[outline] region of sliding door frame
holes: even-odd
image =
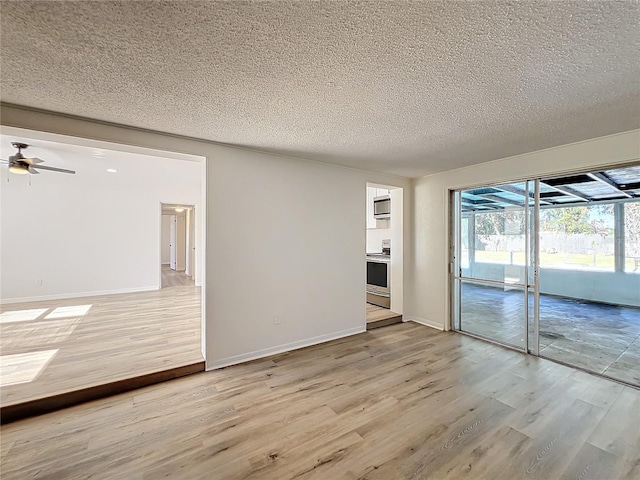
[[[532,337],[532,341],[527,343],[527,350],[531,355],[539,356],[539,323],[540,307],[539,303],[540,299],[540,236],[539,232],[540,226],[540,178],[534,179],[534,199],[533,222],[533,239],[534,239],[532,264],[533,272],[533,284],[534,300],[533,305],[534,309],[533,316],[533,324]]]
[[[539,199],[540,193],[539,178],[510,182],[501,182],[488,185],[450,190],[449,247],[450,300],[451,326],[452,330],[518,351],[539,356],[539,297],[540,293],[539,282]],[[506,185],[516,182],[524,182],[525,186],[523,208],[525,247],[525,259],[523,273],[524,283],[509,283],[463,276],[461,264],[462,202],[461,192],[468,189]],[[514,287],[523,291],[524,298],[523,311],[523,344],[522,348],[499,340],[463,330],[463,325],[461,312],[462,290],[462,282],[473,284],[500,287]],[[529,317],[529,295],[533,289],[533,318],[531,323]],[[533,226],[531,226],[531,197],[533,197]],[[531,338],[529,334],[530,322],[533,326]],[[532,270],[532,282],[530,282],[530,274]],[[532,184],[535,191],[530,191]],[[533,238],[533,250],[531,247]]]
[[[583,367],[540,354],[540,317],[541,313],[540,302],[540,232],[541,192],[540,183],[542,179],[583,174],[588,171],[609,170],[640,165],[640,158],[618,162],[605,162],[587,167],[582,166],[571,169],[548,172],[538,172],[530,176],[503,179],[489,183],[474,183],[451,186],[448,190],[449,196],[449,219],[448,237],[450,242],[449,255],[449,298],[450,302],[449,319],[451,330],[517,351],[523,352],[567,366],[620,384],[638,388],[635,384],[629,383],[610,376],[598,373]],[[497,340],[461,330],[460,320],[461,314],[461,288],[462,278],[460,266],[461,256],[460,235],[462,206],[460,200],[462,191],[485,187],[490,187],[530,181],[534,185],[533,228],[533,236],[528,236],[529,241],[533,238],[534,242],[531,248],[526,250],[533,256],[528,266],[532,269],[533,279],[531,285],[527,277],[525,290],[527,297],[526,308],[529,308],[528,301],[529,290],[533,289],[533,317],[527,320],[527,325],[532,327],[531,331],[527,331],[528,339],[523,349]],[[620,252],[624,245],[620,245],[621,239],[616,237],[616,271],[623,271],[624,264]],[[637,201],[636,197],[608,200],[607,203],[614,204],[617,211],[621,210],[621,204]],[[489,284],[491,281],[464,279],[470,283]],[[617,227],[618,237],[624,226],[619,225],[621,217],[618,213]],[[565,205],[546,205],[545,208],[563,208]]]

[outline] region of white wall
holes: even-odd
[[[366,183],[371,182],[405,187],[405,216],[411,201],[407,179],[377,174],[171,136],[12,107],[4,105],[0,119],[6,125],[118,143],[205,156],[207,160],[207,191],[205,305],[204,346],[207,369],[363,331],[366,325],[365,298],[366,264],[362,256],[365,249]],[[405,222],[405,241],[411,222]],[[274,315],[281,321],[279,325],[274,324]]]
[[[168,197],[194,203],[200,202],[201,168],[200,163],[119,152],[107,158],[95,158],[90,148],[40,144],[40,149],[33,153],[46,160],[47,164],[77,170],[75,176],[44,171],[33,177],[12,175],[7,183],[7,168],[1,169],[1,213],[2,243],[0,251],[0,297],[4,303],[159,289],[159,275],[161,220],[160,202]],[[2,136],[2,147],[9,145],[12,137]],[[106,168],[115,168],[118,173],[108,173]]]
[[[161,264],[170,264],[170,227],[171,215],[162,215],[161,236]]]
[[[540,268],[540,292],[544,293],[613,304],[632,306],[640,307],[640,274],[635,273],[582,271],[546,268]]]
[[[619,305],[640,306],[640,274],[608,271],[596,271],[546,267],[540,267],[540,293]],[[472,269],[463,268],[463,275],[479,279],[505,282],[505,278],[511,278],[522,284],[525,283],[523,266],[502,264],[486,262],[475,262]]]
[[[449,328],[449,320],[448,231],[449,211],[448,190],[543,176],[592,169],[640,160],[640,130],[628,132],[508,158],[420,178],[412,181],[413,201],[412,225],[413,229],[410,266],[412,270],[405,275],[405,318],[411,318],[437,328]]]
[[[369,253],[378,253],[382,252],[382,239],[391,239],[391,228],[369,228],[366,232],[367,239],[366,252]],[[394,246],[392,241],[391,247]]]
[[[297,346],[313,343],[365,330],[365,299],[366,265],[363,254],[365,250],[365,183],[380,176],[359,171],[237,149],[223,149],[219,146],[209,169],[209,205],[219,207],[210,218],[207,237],[208,252],[216,252],[215,261],[207,261],[207,306],[211,308],[215,334],[210,338],[209,351],[213,365],[223,365]],[[406,186],[406,181],[398,179],[394,183]],[[274,316],[278,317],[280,324],[274,326]]]

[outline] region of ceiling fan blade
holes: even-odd
[[[23,161],[31,165],[38,164],[44,162],[44,161],[36,157],[32,157],[34,158],[24,158]]]
[[[8,163],[7,164],[11,162],[9,160],[1,159],[0,158],[0,162],[4,163]]]
[[[65,169],[54,167],[46,166],[39,164],[38,165],[34,165],[29,169],[34,168],[53,171],[71,174],[75,174],[76,172],[72,170]]]
[[[30,174],[39,174],[40,172],[36,171],[34,167],[30,166],[27,169]]]

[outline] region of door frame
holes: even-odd
[[[158,277],[159,285],[158,289],[162,289],[162,216],[167,214],[163,213],[163,206],[169,206],[173,207],[178,205],[190,209],[193,213],[199,204],[191,202],[167,201],[163,199],[159,203],[159,232],[158,237],[159,247]],[[194,263],[191,267],[191,271],[194,282],[196,281],[196,272],[200,271],[202,284],[204,284],[205,263],[204,248],[204,244],[201,247],[203,251],[199,262],[198,263],[196,254],[194,252]],[[185,212],[185,261],[188,262],[189,253],[187,250],[189,246],[188,235],[186,220],[186,212]],[[195,251],[196,238],[194,238],[193,245]],[[203,218],[203,223],[202,228],[205,227]],[[205,233],[202,229],[200,233]],[[194,235],[197,236],[194,231]]]
[[[539,186],[540,178],[499,182],[479,186],[454,189],[449,190],[449,271],[449,320],[450,328],[456,332],[477,338],[521,352],[539,356],[539,244],[538,240],[539,224]],[[533,207],[529,200],[523,205],[524,217],[525,257],[523,272],[523,284],[509,284],[497,281],[463,276],[461,264],[461,241],[462,203],[460,197],[462,191],[470,189],[504,185],[521,182],[525,184],[525,198],[529,199],[531,191],[529,187],[533,186]],[[506,286],[514,286],[523,291],[524,300],[522,312],[523,320],[523,348],[491,338],[463,330],[461,314],[461,287],[463,282],[481,285]],[[533,289],[533,318],[530,322],[529,301],[529,296]],[[529,338],[530,323],[533,325],[532,339]],[[531,213],[533,213],[533,229],[531,225]]]
[[[186,260],[186,268],[185,273],[195,281],[195,267],[196,263],[195,252],[195,242],[196,236],[195,232],[196,216],[196,208],[194,204],[187,212],[187,248],[188,250]]]
[[[369,212],[368,188],[377,188],[389,190],[390,195],[401,201],[394,204],[392,199],[392,217],[400,218],[400,224],[389,224],[389,233],[391,240],[391,261],[388,266],[390,281],[391,305],[389,309],[401,315],[405,314],[405,277],[406,271],[405,267],[407,235],[405,234],[407,217],[405,213],[407,206],[406,191],[404,187],[395,185],[369,181],[365,181],[363,190],[365,200],[363,204],[364,210],[363,214],[364,226],[364,254],[367,254],[367,245],[368,231],[367,224]],[[363,288],[363,324],[366,331],[367,325],[366,276],[366,258],[362,265],[364,281]],[[394,274],[401,279],[393,283]]]

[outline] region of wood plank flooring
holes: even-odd
[[[201,345],[200,288],[193,286],[176,286],[154,291],[6,305],[0,310],[0,359],[1,381],[0,404],[4,407],[121,380],[202,362]]]
[[[33,478],[96,479],[264,479],[268,480],[307,479],[337,480],[342,479],[471,479],[475,480],[562,479],[636,480],[640,474],[640,391],[548,361],[508,350],[473,338],[408,322],[232,367],[194,375],[1,427],[2,480]]]
[[[375,305],[367,303],[366,308],[367,329],[379,328],[385,326],[402,322],[402,315],[385,308]]]
[[[180,272],[171,269],[169,265],[162,265],[161,272],[161,278],[162,288],[178,286],[195,286],[195,283],[192,277],[186,275],[184,271]]]

